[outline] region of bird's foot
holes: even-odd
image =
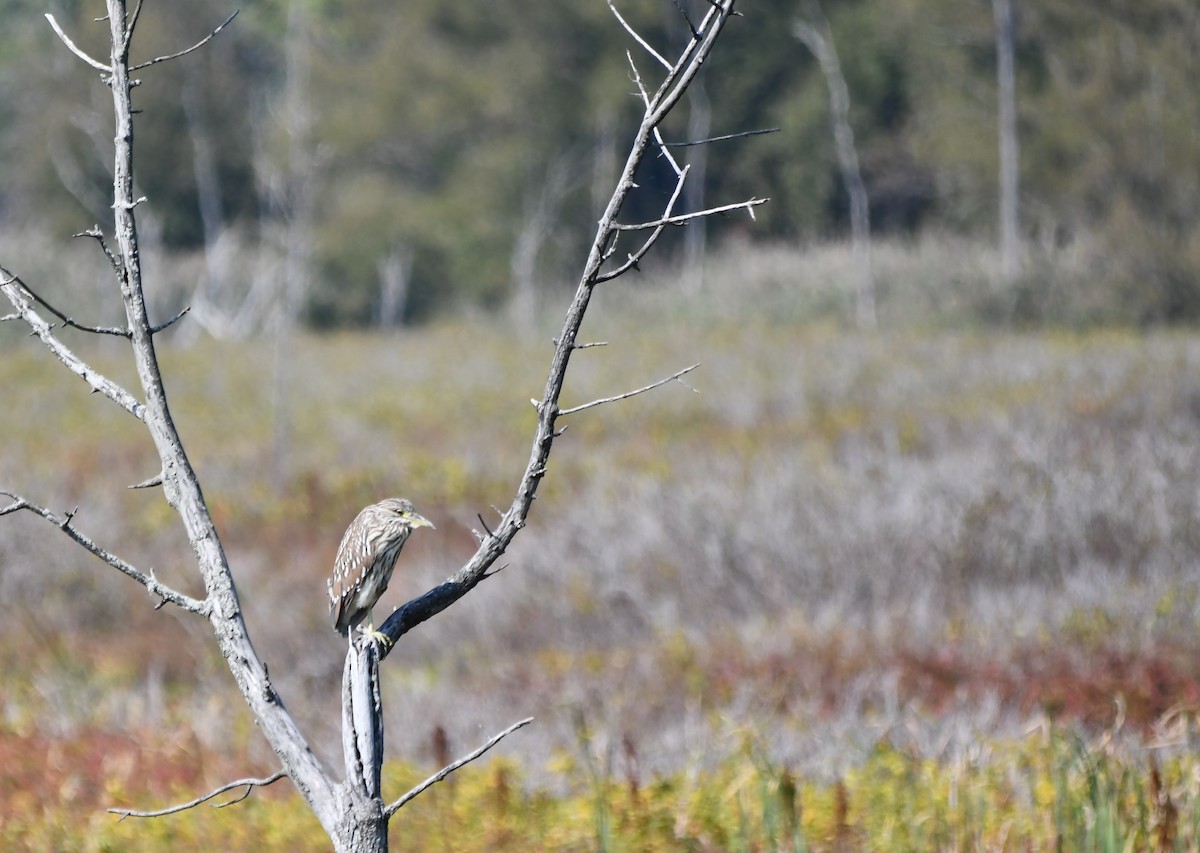
[[[394,644],[392,640],[383,632],[372,627],[361,630],[363,636],[378,643],[385,651],[389,651]]]

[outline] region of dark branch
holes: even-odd
[[[691,34],[692,39],[695,40],[699,38],[699,33],[679,0],[673,0],[674,4],[687,25]]]
[[[170,319],[163,323],[155,326],[152,326],[150,330],[151,334],[156,334],[172,326],[191,311],[191,306],[186,306]]]
[[[780,128],[769,128],[753,130],[713,137],[701,140],[684,142],[670,142],[662,143],[667,147],[685,147],[702,145],[729,140],[752,136],[769,134],[779,132]]]
[[[129,817],[148,818],[165,816],[194,808],[228,791],[242,787],[246,789],[240,796],[226,802],[214,804],[213,808],[221,808],[238,803],[246,799],[254,787],[265,787],[285,777],[286,773],[281,769],[270,776],[259,779],[252,778],[242,779],[223,785],[202,796],[183,804],[156,811],[140,811],[123,808],[107,808],[107,812],[120,815],[122,820]]]
[[[19,283],[33,300],[50,312],[61,321],[63,325],[94,334],[109,335],[129,338],[130,334],[127,329],[114,327],[99,327],[91,326],[77,322],[57,309],[33,290],[29,286],[19,279],[15,279],[15,283]]]

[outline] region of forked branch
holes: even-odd
[[[633,267],[653,244],[653,237],[616,270],[602,274],[602,267],[612,253],[615,238],[622,229],[616,222],[628,195],[637,187],[633,178],[651,146],[657,143],[660,151],[667,152],[658,130],[707,59],[728,19],[734,14],[735,0],[712,0],[709,9],[694,29],[695,33],[673,63],[666,60],[611,7],[619,22],[643,48],[667,67],[667,73],[652,95],[637,77],[644,112],[618,181],[600,220],[574,296],[568,308],[554,348],[543,394],[536,404],[537,420],[528,462],[511,503],[490,535],[485,537],[470,560],[443,584],[401,607],[386,620],[380,629],[393,645],[402,634],[444,609],[476,586],[524,526],[547,466],[554,440],[560,433],[555,421],[563,412],[557,406],[572,353],[580,346],[575,342],[595,287]],[[755,199],[692,214],[675,214],[672,207],[686,177],[686,168],[676,168],[680,179],[661,219],[648,225],[659,234],[664,227],[700,217],[737,209],[749,210],[766,200]]]
[[[33,302],[37,300],[17,276],[0,267],[0,287],[16,310],[16,315],[8,315],[5,319],[21,318],[30,326],[33,334],[40,338],[50,351],[74,373],[85,381],[94,391],[102,394],[141,420],[146,419],[146,407],[124,388],[98,372],[80,358],[53,334],[53,327],[42,318],[33,307]]]
[[[75,510],[60,516],[49,510],[7,490],[0,489],[0,494],[12,499],[12,503],[0,508],[0,517],[24,510],[39,516],[52,524],[86,550],[144,586],[151,595],[161,599],[156,609],[169,602],[199,615],[208,616],[211,609],[208,602],[189,597],[158,581],[153,571],[143,572],[100,546],[77,530],[72,524],[75,514]]]
[[[156,811],[142,811],[125,808],[107,808],[108,813],[120,815],[122,820],[129,817],[148,818],[167,816],[197,807],[229,791],[244,787],[245,791],[238,797],[221,803],[214,804],[212,808],[223,808],[240,802],[246,799],[255,787],[264,787],[270,785],[286,776],[285,771],[281,770],[267,777],[240,779],[226,784],[188,802]]]

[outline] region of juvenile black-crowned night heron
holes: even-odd
[[[333,573],[327,584],[335,630],[348,637],[352,629],[367,619],[365,633],[381,637],[374,629],[372,609],[387,588],[400,550],[414,528],[423,527],[434,528],[433,524],[416,512],[411,502],[405,499],[389,498],[364,508],[346,530],[338,549]]]

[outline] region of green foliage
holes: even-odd
[[[258,3],[202,51],[144,71],[138,91],[138,183],[150,200],[143,214],[170,253],[201,246],[198,146],[206,141],[214,153],[215,199],[221,224],[262,241],[289,218],[297,187],[306,182],[314,194],[316,273],[306,317],[318,327],[368,323],[378,299],[379,261],[398,245],[414,255],[408,319],[420,319],[465,304],[493,307],[508,297],[512,246],[555,162],[569,162],[569,180],[538,262],[538,274],[546,283],[572,279],[597,215],[595,192],[606,191],[605,157],[619,157],[637,111],[625,50],[651,82],[662,70],[620,29],[603,2],[552,4],[533,16],[516,1],[461,8],[435,0],[412,0],[399,7],[379,0],[329,0],[304,5],[301,25],[278,3]],[[1136,3],[1019,4],[1017,58],[1023,225],[1032,272],[993,303],[989,321],[1060,322],[1063,287],[1090,301],[1089,310],[1066,315],[1088,322],[1175,322],[1199,317],[1200,174],[1195,141],[1200,134],[1195,4],[1187,0]],[[910,234],[936,229],[992,241],[997,203],[993,24],[989,4],[936,0],[825,0],[852,102],[852,120],[877,233]],[[780,133],[713,146],[704,191],[713,204],[769,194],[753,236],[804,242],[846,233],[848,215],[829,130],[825,80],[790,28],[802,4],[773,0],[755,4],[730,26],[702,81],[712,105],[715,134],[775,126]],[[108,98],[92,71],[62,50],[31,5],[13,0],[1,6],[8,32],[0,58],[0,214],[7,224],[36,222],[66,234],[107,217]],[[147,2],[135,54],[140,59],[189,45],[219,21],[222,11],[181,0]],[[671,3],[627,0],[620,9],[664,55],[679,47],[686,31]],[[55,12],[83,48],[103,57],[105,28],[77,2]],[[638,220],[655,214],[671,177],[650,162],[625,215]],[[1078,277],[1047,288],[1038,252],[1090,255]],[[306,103],[313,127],[298,134],[286,107]],[[716,237],[746,232],[742,217],[707,224]],[[683,107],[665,131],[681,139],[687,116]],[[684,4],[696,16],[704,3]]]

